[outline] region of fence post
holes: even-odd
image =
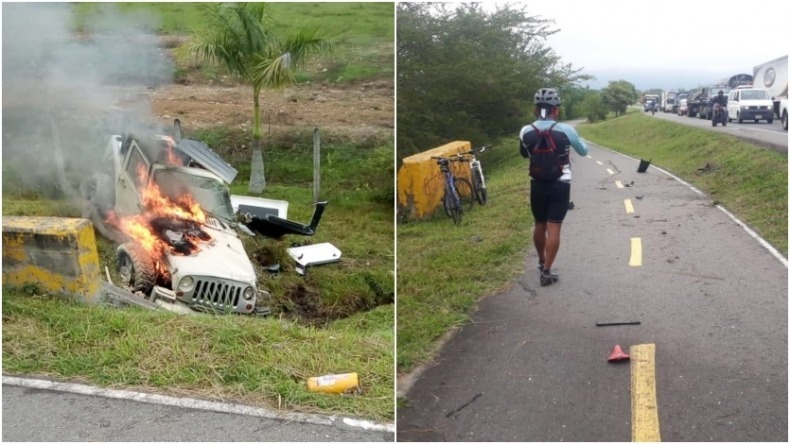
[[[316,203],[320,201],[319,199],[320,191],[320,144],[319,131],[317,127],[315,127],[313,135],[313,159],[314,163],[313,180],[314,184],[313,185],[314,202]]]

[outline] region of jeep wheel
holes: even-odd
[[[139,246],[128,242],[119,246],[116,253],[122,284],[128,287],[133,292],[140,291],[148,295],[156,282],[156,275],[155,265],[152,257]]]
[[[788,129],[788,114],[786,110],[782,112],[782,126],[785,131],[789,130]]]

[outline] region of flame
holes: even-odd
[[[180,166],[184,165],[183,160],[176,155],[173,149],[175,142],[171,137],[167,136],[160,136],[160,140],[162,140],[166,143],[167,147],[167,161],[169,165]]]
[[[148,181],[148,172],[144,164],[140,164],[137,169],[138,183],[145,184],[142,191],[143,214],[119,217],[112,211],[108,214],[107,222],[115,226],[137,244],[141,246],[153,259],[157,270],[161,276],[168,277],[167,267],[163,266],[168,252],[174,252],[173,248],[156,234],[152,228],[151,221],[156,218],[180,219],[195,222],[199,224],[205,223],[207,218],[206,214],[197,202],[187,193],[174,200],[163,194],[157,184]],[[187,236],[194,243],[201,240],[192,236]],[[168,157],[173,152],[169,150]]]
[[[150,217],[168,217],[194,221],[203,224],[206,220],[206,215],[198,203],[189,194],[185,194],[178,198],[175,202],[168,197],[163,195],[157,184],[150,182],[143,188],[142,193],[143,206]],[[143,184],[147,175],[147,171],[142,163],[138,168],[138,176]]]
[[[108,217],[107,222],[119,228],[125,234],[144,249],[154,260],[158,262],[164,259],[165,252],[168,248],[167,244],[156,236],[152,230],[149,223],[149,219],[142,215],[127,216],[120,218],[113,212],[110,212]]]

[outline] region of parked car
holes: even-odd
[[[742,86],[730,91],[728,98],[728,102],[727,107],[729,115],[729,120],[737,120],[739,124],[746,120],[752,120],[756,123],[761,120],[765,120],[769,123],[773,123],[773,102],[769,94],[766,90],[749,86]]]
[[[680,99],[677,109],[677,115],[680,116],[687,115],[688,111],[687,99],[683,98],[684,99]]]

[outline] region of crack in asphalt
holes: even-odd
[[[463,409],[470,405],[474,402],[480,397],[482,396],[482,393],[478,393],[468,402],[464,404],[458,408],[446,414],[445,417],[448,418],[458,413]]]
[[[519,283],[523,290],[531,296],[536,298],[537,294],[536,290],[531,288],[526,281],[526,277],[523,277],[519,279]]]

